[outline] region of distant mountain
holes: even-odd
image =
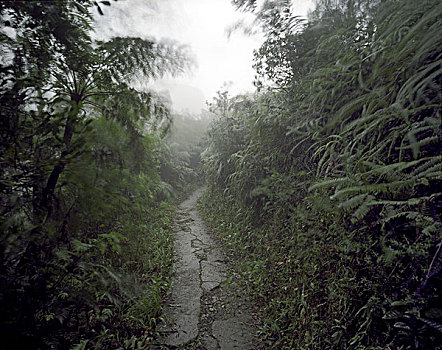
[[[199,88],[192,86],[178,83],[174,82],[170,82],[166,80],[159,80],[151,87],[155,90],[159,92],[169,96],[172,101],[173,109],[179,112],[200,113],[205,106],[206,99],[203,93]]]

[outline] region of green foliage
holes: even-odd
[[[301,26],[290,13],[290,3],[266,2],[260,8],[255,1],[235,1],[236,5],[254,12],[268,39],[256,55],[261,92],[237,105],[234,99],[214,104],[239,107],[224,110],[209,131],[209,146],[205,153],[205,167],[210,189],[204,200],[206,215],[231,249],[244,259],[241,269],[255,296],[263,305],[267,318],[263,333],[270,345],[283,349],[332,348],[339,349],[358,348],[425,349],[440,345],[440,315],[441,223],[440,219],[442,166],[441,159],[440,87],[441,79],[440,51],[442,35],[440,19],[442,8],[437,1],[417,2],[403,0],[384,2],[348,1],[320,1],[308,22]],[[274,89],[265,86],[265,82],[273,84]]]
[[[166,179],[161,179],[159,155],[163,146],[163,139],[171,123],[170,113],[162,100],[152,92],[139,91],[126,84],[132,77],[154,77],[164,73],[180,71],[189,64],[184,52],[174,44],[167,45],[135,38],[116,38],[109,42],[92,43],[88,33],[92,28],[92,8],[111,4],[106,1],[57,2],[5,1],[0,3],[2,53],[6,54],[0,68],[1,89],[0,94],[0,192],[0,303],[2,348],[36,349],[57,348],[145,348],[151,343],[156,325],[160,318],[161,302],[168,285],[173,253],[171,237],[173,208],[160,200],[160,191]]]
[[[184,46],[181,46],[174,42],[160,42],[150,41],[139,38],[125,38],[116,37],[107,42],[99,42],[99,51],[103,59],[103,64],[111,75],[116,77],[117,82],[128,82],[139,74],[150,77],[158,77],[167,72],[174,74],[178,74],[191,66],[189,58],[189,54]]]

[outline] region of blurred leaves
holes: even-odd
[[[161,306],[161,299],[167,287],[172,261],[171,206],[160,201],[161,176],[159,155],[172,118],[164,100],[152,92],[138,90],[128,85],[135,77],[154,78],[167,72],[178,73],[190,66],[187,52],[175,43],[168,44],[134,38],[116,38],[108,42],[92,42],[89,34],[93,26],[92,10],[111,5],[110,1],[57,1],[49,2],[21,1],[1,1],[1,28],[8,26],[8,35],[1,35],[2,50],[9,58],[1,62],[0,121],[0,228],[0,302],[2,347],[31,349],[46,348],[121,348],[130,340],[146,347],[151,341]]]
[[[270,340],[268,345],[282,349],[305,348],[394,348],[425,349],[440,345],[440,318],[428,320],[423,314],[440,304],[440,256],[441,165],[440,64],[441,28],[440,17],[442,8],[437,1],[427,1],[419,5],[412,0],[394,1],[319,1],[308,22],[302,25],[291,13],[291,2],[234,1],[237,7],[253,12],[267,39],[255,55],[259,92],[253,96],[229,98],[227,92],[219,95],[212,105],[219,111],[219,117],[209,130],[209,146],[204,153],[206,174],[211,188],[204,201],[206,214],[231,248],[245,260],[242,267],[257,298],[262,304],[267,316],[264,332]],[[249,267],[258,260],[266,266],[259,269]]]

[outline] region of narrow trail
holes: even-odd
[[[235,287],[235,283],[228,283],[229,267],[226,257],[217,243],[211,238],[201,217],[196,208],[197,200],[204,193],[204,188],[200,188],[179,206],[179,211],[174,235],[175,241],[175,261],[170,295],[168,297],[164,315],[165,322],[158,327],[161,335],[153,349],[205,349],[209,350],[256,349],[254,334],[256,329],[257,315],[251,309],[243,293]]]

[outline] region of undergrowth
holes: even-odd
[[[287,222],[279,217],[259,225],[252,225],[251,212],[221,192],[212,189],[206,192],[199,207],[211,228],[219,237],[235,259],[235,264],[249,290],[251,296],[263,310],[264,322],[259,332],[264,342],[269,348],[292,349],[347,349],[351,348],[378,349],[396,349],[394,341],[405,346],[417,336],[421,348],[436,348],[441,345],[437,330],[424,326],[423,322],[414,329],[408,327],[410,318],[421,317],[435,320],[439,317],[438,294],[434,288],[431,299],[418,298],[403,287],[409,280],[409,275],[403,273],[397,261],[393,264],[392,253],[385,246],[385,240],[379,240],[366,234],[363,230],[350,231],[344,224],[345,218],[336,213],[325,213],[323,201],[329,201],[326,197],[319,199],[321,206],[313,205],[308,209],[300,204]],[[416,247],[413,254],[421,256],[433,251],[423,251],[421,247]],[[405,329],[398,335],[394,335],[402,324]],[[430,241],[426,247],[430,247],[438,242]]]
[[[230,97],[227,92],[220,93],[210,108],[218,116],[209,130],[209,144],[203,156],[209,190],[203,200],[202,209],[213,228],[236,254],[239,266],[252,294],[262,305],[266,318],[262,331],[270,347],[285,349],[438,349],[442,347],[441,271],[442,267],[440,211],[442,207],[441,124],[441,21],[442,7],[438,1],[430,0],[419,3],[409,0],[387,1],[319,1],[308,22],[304,23],[292,14],[290,2],[268,1],[263,7],[239,0],[237,6],[253,12],[267,39],[255,56],[259,90],[255,95]]]

